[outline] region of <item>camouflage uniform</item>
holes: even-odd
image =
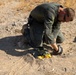
[[[63,42],[64,38],[63,35],[60,30],[60,24],[62,24],[58,21],[57,16],[58,18],[58,11],[59,7],[63,7],[62,6],[56,3],[44,3],[46,4],[42,4],[38,6],[34,9],[31,11],[29,18],[29,22],[30,30],[29,28],[30,32],[30,36],[31,44],[35,47],[39,47],[43,45],[43,37],[45,39],[46,43],[50,44],[54,44],[55,43],[54,39],[56,38],[58,43],[59,41],[60,43]]]

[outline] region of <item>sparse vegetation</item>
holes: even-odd
[[[20,0],[20,2],[18,6],[18,9],[22,8],[23,10],[25,7],[26,11],[30,11],[31,10],[36,6],[39,4],[47,2],[56,2],[60,3],[65,6],[67,7],[71,7],[75,8],[76,7],[75,2],[76,4],[76,0],[71,1],[73,0]]]
[[[52,58],[48,59],[41,60],[35,59],[35,57],[31,54],[35,54],[34,53],[30,52],[34,50],[30,49],[29,50],[25,48],[26,49],[20,48],[18,46],[18,42],[22,39],[20,39],[22,34],[21,33],[22,26],[26,23],[27,23],[27,18],[31,10],[36,6],[42,3],[47,2],[57,2],[62,4],[68,7],[74,7],[72,8],[76,9],[76,0],[0,0],[0,75],[76,75],[76,37],[76,16],[74,22],[64,23],[61,25],[61,31],[63,32],[65,39],[64,43],[62,44],[61,44],[64,50],[63,49],[63,54],[60,56],[52,56]]]

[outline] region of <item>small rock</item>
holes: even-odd
[[[67,68],[64,68],[65,73],[67,70]]]
[[[12,26],[16,26],[15,22],[13,22]]]
[[[76,37],[75,37],[73,42],[76,42]]]

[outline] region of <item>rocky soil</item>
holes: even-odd
[[[22,49],[24,48],[19,48],[17,44],[21,39],[20,39],[22,34],[21,33],[21,29],[22,27],[27,21],[28,16],[31,10],[32,9],[37,5],[43,2],[42,0],[38,4],[38,1],[37,0],[33,1],[29,0],[4,0],[0,1],[0,75],[76,75],[76,16],[73,22],[66,23],[62,23],[61,26],[61,31],[63,32],[65,39],[64,43],[61,44],[64,49],[63,54],[60,56],[52,56],[52,58],[46,59],[48,58],[41,60],[36,58],[32,55],[33,49],[31,48],[25,49],[27,48]],[[75,6],[74,2],[72,0],[72,2],[74,5]],[[65,2],[63,1],[63,3],[67,3]],[[29,6],[31,3],[31,7]],[[71,4],[70,2],[69,4]],[[46,2],[45,0],[44,1]],[[48,2],[49,0],[47,1]],[[66,5],[67,7],[67,4]]]

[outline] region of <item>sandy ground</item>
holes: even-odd
[[[76,16],[73,22],[65,23],[61,24],[61,31],[63,32],[65,39],[64,43],[62,44],[61,44],[64,50],[62,55],[60,56],[52,56],[52,58],[46,59],[41,60],[36,58],[32,55],[33,50],[31,49],[27,49],[19,48],[17,44],[20,40],[21,36],[22,35],[20,31],[23,25],[27,22],[27,18],[29,14],[30,13],[23,13],[22,10],[18,10],[12,9],[19,3],[13,1],[13,2],[5,4],[6,5],[1,5],[0,8],[0,75],[76,75],[76,37],[75,39],[76,35]]]

